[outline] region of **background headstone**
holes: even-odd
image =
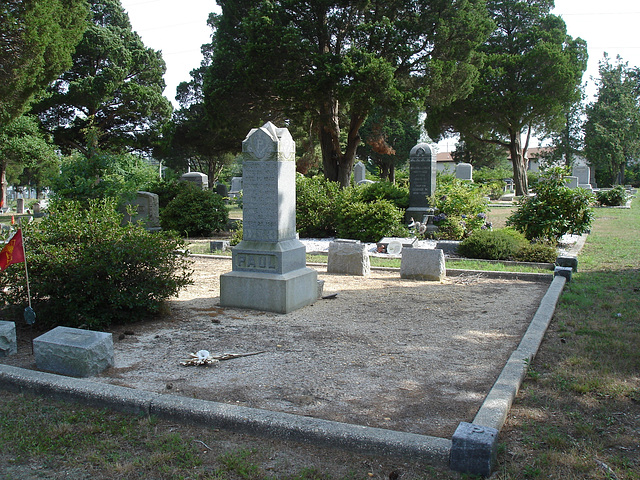
[[[141,220],[146,229],[152,230],[160,229],[159,208],[159,198],[157,194],[143,191],[137,191],[135,199],[127,203],[123,209],[124,216],[123,218],[123,222],[128,223],[130,222],[135,223]],[[126,205],[129,205],[135,209],[135,216],[130,216],[127,212]]]
[[[357,185],[366,180],[366,168],[364,164],[360,161],[358,161],[354,166],[354,184]]]
[[[19,214],[24,214],[25,212],[24,204],[25,206],[24,198],[17,198],[16,201],[16,213]]]
[[[578,188],[579,184],[578,181],[578,177],[574,176],[565,176],[564,178],[566,186],[573,189]]]
[[[473,168],[471,164],[462,162],[456,165],[455,174],[458,179],[466,181],[473,181],[473,175],[472,177]]]
[[[411,218],[421,222],[427,213],[429,208],[428,197],[435,193],[436,185],[436,176],[437,170],[436,157],[430,145],[425,143],[420,143],[413,147],[410,152],[410,184],[409,207],[406,211],[405,216],[405,222],[409,223]]]
[[[370,273],[370,261],[368,253],[366,250],[366,245],[356,240],[346,240],[338,239],[330,243],[328,251],[327,273],[331,273],[344,274],[356,276],[368,276]]]
[[[180,178],[181,181],[188,182],[195,184],[200,189],[204,190],[208,189],[208,178],[206,174],[198,172],[190,172],[183,174]]]
[[[231,182],[231,186],[229,192],[229,197],[234,198],[239,195],[242,191],[242,177],[232,177]]]
[[[242,144],[243,156],[243,240],[232,249],[232,271],[220,277],[220,302],[222,307],[236,307],[287,313],[317,301],[318,288],[317,272],[306,267],[306,248],[297,238],[295,212],[296,200],[295,144],[287,128],[277,128],[268,121],[263,127],[251,130]]]
[[[228,196],[228,191],[227,187],[224,183],[218,182],[216,185],[216,193],[222,197],[224,198]]]

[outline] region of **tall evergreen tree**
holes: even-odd
[[[212,117],[234,116],[246,127],[282,115],[293,121],[310,112],[314,117],[322,153],[324,174],[329,179],[348,186],[357,147],[361,144],[360,129],[374,106],[401,109],[412,101],[430,99],[433,104],[446,103],[469,94],[476,79],[480,59],[473,49],[485,40],[492,26],[481,0],[394,0],[383,2],[371,0],[322,0],[311,2],[296,0],[218,0],[223,14],[214,18],[213,58],[205,80],[205,101]]]
[[[563,128],[565,114],[580,98],[580,84],[587,60],[586,42],[567,35],[565,22],[559,17],[549,13],[554,5],[553,0],[487,0],[488,13],[496,22],[496,28],[480,50],[486,54],[480,78],[472,94],[447,106],[433,108],[427,118],[427,129],[434,138],[446,132],[457,132],[467,137],[503,146],[510,151],[517,196],[528,194],[527,167],[527,150],[532,132],[543,135]]]
[[[128,16],[118,0],[90,0],[92,20],[74,54],[72,67],[61,75],[49,89],[48,96],[34,106],[44,125],[53,133],[56,142],[64,152],[78,150],[86,154],[98,149],[120,153],[128,151],[148,151],[163,124],[169,119],[172,109],[171,104],[162,94],[165,85],[162,77],[166,68],[160,52],[145,47],[137,33],[133,32]],[[89,137],[94,145],[88,144]]]
[[[587,107],[587,120],[585,124],[585,154],[590,163],[596,170],[596,178],[599,185],[624,184],[626,166],[632,161],[638,161],[640,157],[640,68],[630,68],[619,56],[613,64],[606,54],[599,65],[599,74],[597,100]]]

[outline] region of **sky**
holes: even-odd
[[[175,104],[176,87],[180,82],[190,80],[189,72],[200,65],[202,58],[200,50],[201,45],[209,42],[212,31],[207,25],[207,19],[210,12],[220,12],[215,0],[120,0],[129,15],[133,28],[140,36],[145,46],[161,51],[167,66],[165,96]],[[568,35],[586,40],[589,54],[588,67],[582,81],[587,83],[587,94],[591,100],[598,91],[592,78],[598,77],[598,64],[606,51],[613,60],[618,55],[631,66],[640,66],[640,3],[636,0],[556,0],[553,13],[562,17],[566,22]]]

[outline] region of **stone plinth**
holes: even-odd
[[[199,172],[190,172],[183,174],[180,178],[181,181],[188,182],[195,184],[198,188],[204,190],[208,189],[208,177],[206,174]]]
[[[429,211],[429,205],[428,198],[435,193],[437,168],[436,157],[430,145],[425,143],[420,143],[413,147],[410,153],[410,185],[409,206],[405,214],[405,222],[409,224],[411,217],[420,222]]]
[[[17,352],[17,345],[16,330],[15,323],[6,321],[0,321],[0,357],[4,357],[18,353]]]
[[[86,377],[98,374],[114,364],[114,356],[112,334],[59,326],[36,338],[33,343],[36,365],[39,369],[52,372],[75,377]]]
[[[339,240],[330,243],[328,252],[327,273],[331,273],[344,274],[358,276],[366,276],[370,274],[370,262],[368,253],[366,250],[366,245],[356,240]]]
[[[485,477],[490,476],[496,463],[497,456],[498,432],[495,428],[476,425],[471,423],[461,422],[455,432],[452,438],[452,445],[450,455],[450,469],[469,474]]]
[[[234,307],[286,313],[313,303],[318,297],[317,271],[306,267],[306,248],[296,237],[295,210],[296,195],[295,184],[295,144],[286,128],[278,128],[269,122],[260,128],[251,130],[243,142],[243,239],[232,251],[232,271],[220,277],[220,302],[222,307]]]
[[[407,248],[402,250],[401,267],[400,276],[405,279],[409,279],[435,281],[442,281],[446,275],[444,252],[440,249]]]

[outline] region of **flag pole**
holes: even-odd
[[[24,261],[26,282],[27,286],[28,304],[28,308],[25,314],[25,320],[33,310],[31,305],[30,284],[29,280],[27,263],[26,252],[26,240],[24,235],[22,235],[22,244]],[[33,331],[33,322],[29,323],[31,332],[31,338],[32,356],[34,353],[34,347],[33,342],[34,338]]]

